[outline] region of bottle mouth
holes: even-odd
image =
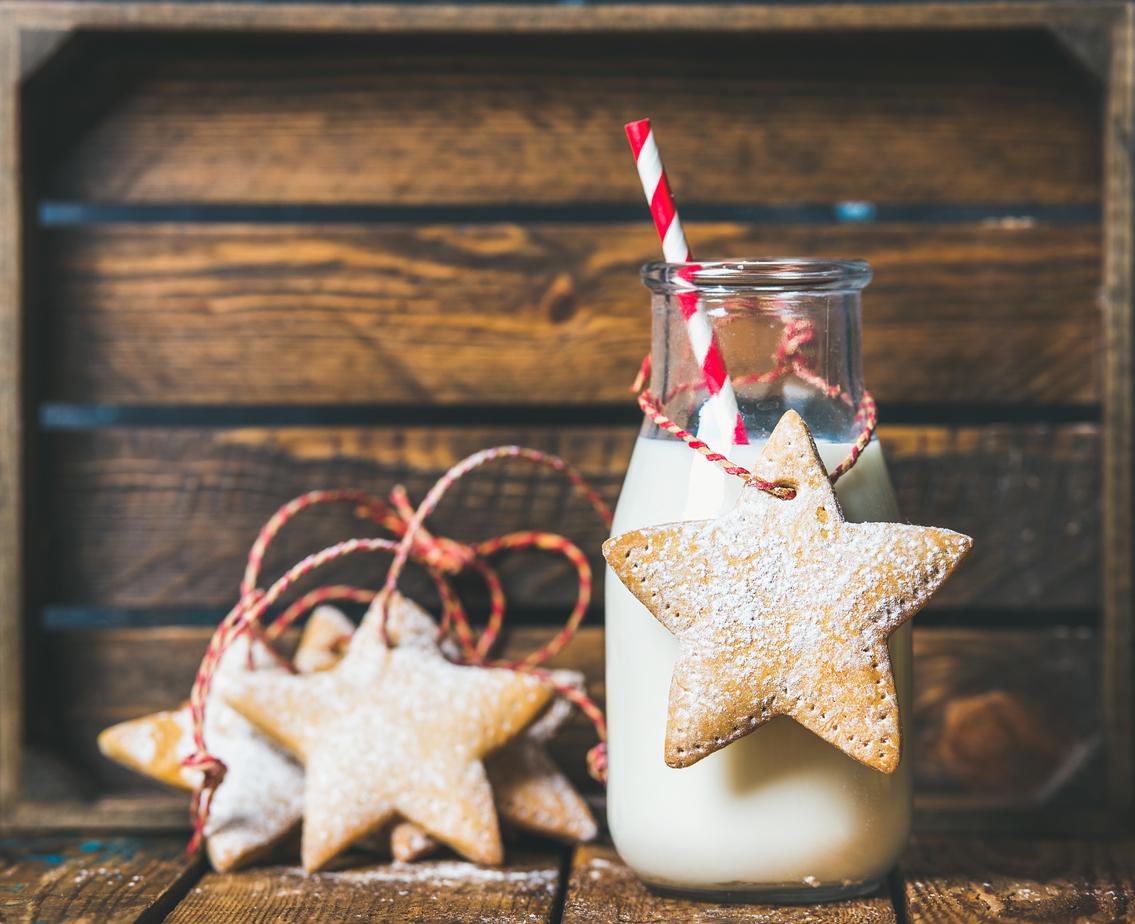
[[[645,265],[641,272],[642,281],[655,293],[668,294],[694,289],[707,294],[726,294],[742,292],[766,292],[775,293],[821,291],[859,291],[870,282],[873,274],[869,264],[862,260],[837,260],[822,258],[776,258],[682,263],[655,262]]]

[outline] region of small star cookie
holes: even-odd
[[[328,605],[320,605],[309,616],[293,660],[296,669],[301,673],[314,673],[334,667],[344,655],[355,630],[355,624],[338,608]]]
[[[286,750],[256,728],[211,692],[206,705],[204,735],[209,752],[227,764],[226,775],[213,796],[205,831],[207,850],[213,868],[223,872],[254,864],[297,830],[302,813],[303,768]],[[106,728],[99,736],[98,743],[103,755],[177,789],[193,791],[202,783],[201,771],[181,766],[181,761],[194,752],[191,714],[188,705],[178,710],[161,712]],[[248,638],[240,637],[226,651],[217,669],[216,679],[234,672],[244,674],[249,660]],[[252,663],[257,670],[277,663],[259,641],[253,645]]]
[[[219,691],[228,704],[303,759],[305,771],[302,861],[307,870],[318,870],[349,846],[401,816],[471,860],[497,864],[504,858],[492,793],[481,759],[516,735],[542,710],[553,694],[552,686],[534,677],[506,670],[456,666],[443,658],[432,639],[407,638],[390,649],[379,635],[377,622],[368,617],[356,631],[344,658],[335,667],[315,674],[294,675],[282,670],[257,670],[226,678]],[[396,642],[398,623],[410,620],[433,622],[419,607],[397,594],[388,600],[388,634]]]
[[[950,530],[886,523],[847,523],[805,423],[791,410],[782,417],[754,468],[754,478],[795,487],[796,498],[783,501],[746,483],[733,510],[716,520],[675,523],[625,533],[604,543],[603,554],[619,579],[680,642],[672,680],[664,755],[669,767],[687,767],[761,726],[776,715],[788,715],[859,762],[892,773],[901,757],[900,720],[887,644],[888,635],[924,606],[967,556],[973,540]]]
[[[598,833],[598,826],[588,805],[548,755],[546,746],[570,716],[574,706],[565,698],[558,695],[545,713],[522,734],[485,759],[484,763],[493,791],[496,809],[503,828],[525,831],[570,844],[592,841]],[[396,860],[407,862],[427,856],[440,846],[414,825],[405,823],[395,828],[390,839],[390,853]],[[559,683],[583,688],[584,678],[580,672],[561,670],[553,672]]]
[[[487,759],[485,765],[494,793],[498,813],[503,824],[570,844],[593,840],[598,832],[596,821],[587,804],[548,755],[547,746],[572,713],[573,705],[565,698],[559,695],[544,714],[522,734]],[[558,683],[583,688],[584,676],[577,671],[555,671],[554,675]]]
[[[547,754],[547,746],[571,715],[574,707],[565,697],[556,696],[546,711],[521,734],[484,760],[500,824],[568,843],[589,841],[598,834],[597,824],[587,804]],[[392,831],[390,851],[394,859],[407,862],[428,855],[439,846],[424,832],[407,822]],[[391,635],[400,645],[411,644],[432,648],[438,645],[438,626],[429,616],[403,621],[391,630]],[[582,690],[586,681],[582,673],[569,670],[552,671],[556,683]],[[326,605],[315,612],[326,611],[326,627],[352,625],[338,610]],[[327,641],[321,637],[320,651],[330,651]],[[332,613],[343,622],[332,622]],[[378,847],[373,838],[367,846]]]

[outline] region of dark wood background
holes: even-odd
[[[78,34],[24,84],[22,99],[27,229],[31,444],[29,765],[64,792],[121,798],[145,787],[94,754],[93,737],[101,726],[180,701],[214,621],[234,602],[244,556],[262,522],[285,500],[312,487],[355,486],[381,493],[402,482],[417,499],[452,462],[485,445],[516,441],[562,454],[615,501],[639,419],[628,388],[649,341],[648,298],[636,271],[660,253],[621,128],[628,119],[651,116],[696,254],[709,256],[810,255],[868,258],[877,273],[864,298],[865,378],[882,406],[880,431],[905,518],[971,533],[976,551],[958,577],[918,621],[913,744],[924,820],[964,807],[1084,809],[1103,800],[1099,693],[1102,85],[1051,35],[1040,30],[783,35],[414,36],[347,38]],[[530,526],[565,532],[599,564],[602,524],[564,485],[513,463],[468,477],[437,513],[437,532],[470,539]],[[510,645],[532,644],[570,606],[571,576],[557,561],[529,555],[503,564],[520,624]],[[282,537],[267,565],[269,576],[329,542],[368,531],[347,509],[312,514]],[[567,657],[588,669],[594,692],[602,696],[601,607],[594,607],[592,625]],[[377,582],[384,561],[328,569],[327,578]],[[560,753],[578,779],[588,731],[580,724]],[[843,222],[846,201],[872,203],[873,221]]]

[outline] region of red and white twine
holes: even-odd
[[[416,510],[412,507],[404,489],[396,485],[387,501],[363,491],[347,489],[312,491],[284,504],[265,524],[252,547],[241,585],[241,599],[216,629],[198,671],[190,698],[195,751],[182,764],[203,772],[203,783],[195,794],[192,807],[195,831],[189,850],[195,851],[202,841],[212,796],[224,778],[225,764],[208,752],[204,736],[205,710],[212,679],[225,651],[241,634],[262,641],[284,667],[295,668],[272,648],[272,643],[292,623],[315,605],[333,600],[369,603],[384,628],[386,602],[408,560],[421,565],[435,582],[444,607],[438,637],[452,636],[459,650],[454,663],[523,671],[545,679],[586,714],[595,726],[601,742],[588,756],[589,771],[604,782],[606,729],[603,713],[583,691],[557,681],[552,673],[538,668],[569,642],[585,616],[591,598],[592,574],[586,555],[562,535],[536,531],[516,532],[471,545],[432,535],[423,525],[450,486],[466,473],[492,460],[512,458],[526,459],[561,474],[583,494],[610,529],[612,518],[608,505],[571,466],[553,455],[517,446],[500,446],[477,453],[452,468],[436,483]],[[502,551],[535,548],[564,555],[576,568],[580,585],[576,602],[563,628],[545,645],[521,659],[509,661],[488,659],[503,624],[506,604],[501,582],[487,560]],[[295,565],[265,591],[257,588],[266,551],[280,530],[299,513],[313,506],[337,502],[354,503],[358,514],[387,528],[397,539],[354,539],[323,549]],[[326,586],[306,593],[290,605],[266,628],[261,621],[265,611],[299,580],[325,563],[359,551],[387,551],[396,555],[381,591],[342,585]],[[492,609],[486,626],[477,637],[451,584],[452,578],[472,569],[482,576],[489,590]]]

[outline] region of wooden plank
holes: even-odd
[[[168,924],[217,924],[248,921],[253,913],[261,921],[431,921],[442,920],[456,924],[512,924],[519,921],[534,924],[551,924],[560,884],[560,859],[557,855],[516,853],[501,867],[485,867],[454,859],[428,860],[410,864],[371,865],[335,872],[308,874],[297,868],[277,867],[257,868],[226,874],[208,873],[166,920]]]
[[[1004,29],[1101,22],[1106,25],[1122,15],[1124,4],[1113,0],[1085,0],[1071,8],[1062,0],[1008,4],[1002,2],[861,4],[774,5],[705,3],[682,7],[642,4],[583,7],[551,7],[541,4],[473,4],[439,10],[387,4],[298,3],[275,7],[251,7],[242,2],[218,2],[199,7],[166,2],[137,7],[106,0],[0,0],[0,5],[21,28],[71,28],[158,30],[338,33],[532,33],[675,32],[780,32],[882,29]]]
[[[4,921],[19,924],[78,920],[88,924],[156,924],[172,909],[200,875],[202,862],[187,856],[185,837],[123,837],[80,839],[73,837],[10,838],[0,842],[0,911]]]
[[[5,229],[0,236],[0,818],[11,812],[19,798],[21,753],[24,730],[24,514],[25,424],[23,358],[22,354],[24,327],[21,278],[23,256],[20,194],[17,84],[18,34],[8,9],[0,11],[0,228]]]
[[[628,387],[650,342],[649,294],[638,279],[639,266],[658,257],[656,234],[649,225],[376,226],[103,226],[53,231],[43,274],[49,326],[48,398],[64,401],[140,404],[248,403],[515,404],[630,403]],[[1090,225],[1034,225],[1026,221],[997,225],[900,224],[763,226],[691,224],[687,232],[699,252],[725,258],[769,253],[861,257],[872,262],[877,276],[863,298],[865,379],[879,401],[1092,403],[1099,398],[1099,229]]]
[[[876,922],[883,924],[897,921],[887,888],[867,898],[811,905],[767,905],[718,903],[685,900],[662,896],[650,891],[621,860],[613,848],[606,845],[584,845],[576,849],[568,885],[562,920],[564,924],[644,924],[661,920],[678,924],[725,924],[729,922],[758,922],[764,924],[826,924],[830,922]]]
[[[1135,128],[1135,12],[1129,4],[1111,31],[1111,56],[1106,115],[1105,152],[1106,162],[1104,326],[1104,352],[1103,539],[1104,543],[1103,596],[1106,658],[1104,662],[1105,714],[1108,749],[1108,786],[1112,804],[1124,817],[1129,817],[1133,799],[1135,716],[1132,709],[1133,679],[1132,641],[1135,634],[1135,541],[1133,537],[1135,449],[1132,432],[1135,427],[1135,371],[1132,361],[1135,285],[1135,239],[1132,234],[1132,197],[1135,186],[1130,139]]]
[[[486,446],[515,442],[556,453],[576,465],[611,504],[616,500],[636,436],[633,428],[296,428],[225,430],[163,429],[110,430],[52,435],[51,502],[45,514],[49,604],[115,607],[230,607],[234,600],[247,553],[261,526],[283,502],[314,487],[364,487],[381,495],[400,482],[418,500],[450,465]],[[904,519],[961,530],[977,539],[971,558],[932,607],[1086,609],[1099,604],[1099,429],[1086,424],[966,427],[884,427],[880,430]],[[530,527],[569,535],[588,554],[600,583],[605,572],[599,549],[607,534],[600,518],[559,479],[523,463],[495,464],[463,478],[430,521],[437,533],[468,541]],[[265,579],[269,581],[306,555],[348,537],[383,534],[378,527],[358,520],[349,504],[307,512],[279,536],[266,561]],[[513,606],[568,609],[576,596],[575,571],[554,556],[525,554],[500,559]],[[327,567],[310,580],[374,583],[389,559],[358,556]],[[403,586],[426,602],[435,599],[429,583],[409,573]],[[471,603],[485,598],[479,583],[464,586]],[[601,582],[593,599],[602,601]]]
[[[1100,599],[1100,570],[1103,553],[1100,544],[1100,432],[1098,426],[1082,424],[1053,426],[921,427],[909,426],[879,427],[903,518],[910,522],[947,527],[975,537],[975,548],[965,566],[930,605],[935,608],[974,606],[991,607],[1081,608],[1098,606]]]
[[[65,111],[91,108],[84,91],[100,88],[106,71],[137,76],[100,122],[66,154],[45,190],[50,197],[105,202],[334,203],[441,204],[641,202],[620,126],[649,110],[658,128],[679,202],[877,202],[1095,202],[1100,196],[1099,89],[1042,33],[827,34],[803,36],[732,36],[718,19],[719,35],[594,36],[582,56],[577,39],[559,36],[411,38],[281,43],[144,37],[105,41],[89,72],[48,106]]]
[[[1097,634],[1088,631],[919,628],[916,616],[913,711],[903,728],[910,731],[918,809],[938,813],[949,809],[1026,810],[1034,812],[1060,806],[1101,806],[1104,777],[1099,672],[1102,653]]]
[[[912,924],[958,922],[1072,921],[1096,924],[1129,919],[1135,896],[1135,845],[1130,841],[1054,841],[989,838],[916,838],[899,866],[904,883],[906,918]]]

